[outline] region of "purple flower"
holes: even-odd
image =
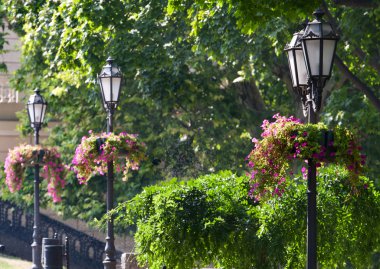
[[[251,179],[254,179],[257,173],[256,169],[255,171],[254,169],[251,173]]]

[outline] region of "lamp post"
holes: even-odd
[[[39,165],[37,162],[34,166],[34,221],[33,232],[32,255],[32,269],[41,269],[41,250],[40,245],[41,241],[39,229],[40,220],[39,203],[39,181],[40,183],[39,174]],[[29,119],[31,126],[34,130],[34,144],[37,145],[39,144],[39,132],[42,126],[46,110],[47,103],[44,99],[40,94],[40,90],[36,88],[35,94],[31,95],[28,101],[27,106],[27,110]]]
[[[122,77],[120,69],[114,64],[114,60],[110,57],[106,60],[107,64],[103,68],[101,72],[98,76],[98,80],[102,95],[103,105],[107,113],[107,133],[113,133],[113,115],[118,104],[120,92]],[[115,249],[114,240],[114,235],[113,218],[111,217],[107,223],[107,233],[105,251],[106,256],[103,262],[105,269],[116,269]],[[106,197],[107,213],[113,208],[113,198],[114,192],[113,187],[114,175],[113,162],[110,160],[107,164],[107,193]]]
[[[291,41],[284,49],[287,53],[289,66],[292,79],[293,88],[301,98],[304,116],[308,118],[308,123],[316,123],[316,113],[320,110],[323,88],[326,82],[331,76],[333,61],[336,49],[336,45],[339,38],[332,28],[330,24],[321,20],[324,13],[321,9],[317,9],[313,14],[316,18],[307,24],[305,29],[299,32],[295,33]],[[317,228],[316,175],[316,166],[315,161],[311,157],[308,161],[307,194],[307,269],[317,269]]]

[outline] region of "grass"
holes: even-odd
[[[31,262],[22,260],[18,258],[13,257],[0,254],[0,268],[3,269],[30,269],[32,265],[32,263]]]

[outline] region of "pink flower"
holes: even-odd
[[[302,167],[301,172],[303,176],[303,179],[307,179],[307,169],[304,167]]]

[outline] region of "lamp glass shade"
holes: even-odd
[[[34,95],[31,95],[28,101],[27,106],[27,110],[29,119],[32,127],[34,128],[38,127],[38,128],[42,125],[45,115],[47,104],[47,103],[39,93],[39,90],[36,90]]]
[[[305,30],[304,35],[300,39],[305,58],[308,74],[311,79],[315,80],[319,80],[321,86],[323,85],[327,79],[331,77],[332,66],[336,48],[336,45],[339,38],[334,32],[330,24],[322,20],[321,17],[324,13],[317,13],[317,18],[308,24]]]
[[[291,73],[292,83],[293,88],[306,87],[308,82],[308,78],[306,66],[301,44],[299,43],[299,39],[303,32],[299,32],[294,34],[292,39],[290,43],[286,46],[285,51],[287,52],[289,68]]]
[[[121,87],[122,76],[119,68],[113,64],[113,59],[109,58],[107,60],[107,65],[103,67],[102,71],[98,77],[99,82],[102,93],[103,103],[104,101],[104,106],[110,108],[110,107],[115,108],[119,100],[120,89]]]

